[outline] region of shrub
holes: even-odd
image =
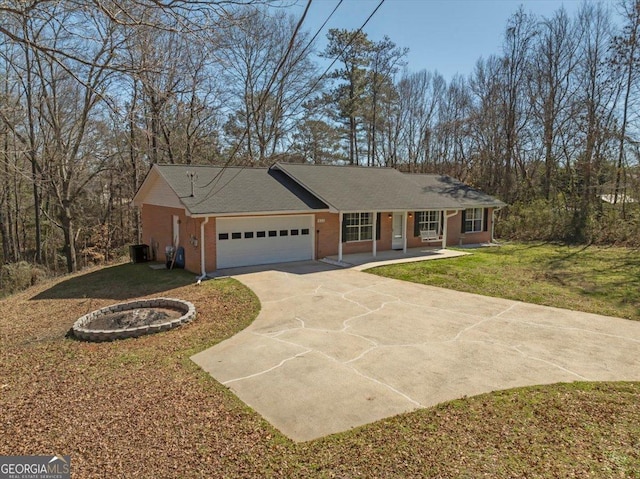
[[[0,268],[0,296],[3,296],[24,290],[40,282],[49,276],[48,270],[41,266],[32,264],[25,261],[3,265]]]
[[[517,241],[543,241],[601,245],[640,246],[640,205],[634,204],[627,205],[624,214],[620,205],[605,204],[587,211],[539,199],[528,203],[517,203],[506,207],[496,225],[496,237]]]
[[[500,219],[496,224],[496,236],[500,238],[521,241],[567,241],[571,236],[573,216],[570,210],[552,204],[545,200],[535,200],[529,203],[517,203],[507,207]]]
[[[601,214],[597,219],[592,222],[592,227],[590,231],[590,242],[601,245],[620,245],[632,247],[636,247],[640,246],[640,209],[637,204],[627,205],[624,216],[620,207],[612,205],[605,205]]]

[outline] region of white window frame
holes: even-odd
[[[418,221],[419,227],[419,231],[436,231],[439,235],[440,231],[440,225],[441,211],[434,210],[430,211],[419,211],[416,220]]]
[[[343,221],[345,222],[345,242],[371,241],[373,237],[373,213],[369,212],[358,212],[356,213],[344,213]]]
[[[465,233],[476,233],[484,231],[484,208],[471,208],[465,210]]]

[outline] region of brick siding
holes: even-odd
[[[189,271],[200,274],[200,249],[201,245],[200,226],[204,219],[187,217],[182,209],[144,204],[141,210],[143,242],[156,249],[156,261],[165,261],[165,246],[172,245],[172,216],[178,214],[180,222],[179,229],[180,244],[185,250],[185,268]],[[340,230],[339,215],[335,213],[316,213],[314,217],[315,233],[315,258],[319,259],[329,256],[337,255]],[[461,234],[461,212],[448,219],[447,246],[488,242],[491,238],[491,226],[492,214],[489,209],[487,231]],[[216,219],[211,217],[205,227],[205,236],[206,272],[216,271]],[[392,218],[390,212],[380,212],[380,238],[377,242],[377,251],[383,251],[392,249]],[[406,231],[408,248],[425,246],[420,237],[414,236],[415,213],[411,211],[411,216],[407,218]],[[343,254],[372,252],[372,241],[343,243]],[[427,244],[438,248],[439,243],[435,242]]]

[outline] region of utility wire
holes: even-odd
[[[301,99],[294,109],[295,110],[303,103],[305,99],[315,91],[315,89],[324,78],[343,53],[347,50],[384,3],[386,0],[381,0],[373,11],[351,37],[349,41],[341,50],[331,63],[318,78],[309,89],[307,93]],[[223,167],[220,172],[216,173],[213,179],[203,186],[205,188],[212,184],[210,192],[201,200],[196,204],[200,204],[212,196],[220,191],[238,176],[245,166],[240,167],[235,175],[234,175],[219,188],[214,191],[216,185],[225,170],[230,164],[242,143],[248,134],[248,128],[243,131],[243,135]],[[286,52],[278,67],[272,76],[269,83],[269,89],[273,83],[277,74],[281,69],[292,50],[296,35],[305,18],[311,4],[312,0],[309,0],[302,16],[295,29]],[[309,47],[344,0],[340,0],[339,2],[305,48],[303,51]],[[261,98],[257,111],[263,107],[266,99],[266,93]]]
[[[313,43],[337,10],[340,7],[344,0],[339,0],[339,1],[329,15],[318,29],[314,35],[307,44],[303,50],[302,49],[301,55],[304,54]]]
[[[311,87],[306,95],[304,95],[300,101],[294,109],[297,109],[304,101],[307,97],[313,93],[315,89],[318,85],[325,77],[329,71],[344,52],[348,49],[371,19],[376,13],[383,4],[384,4],[385,0],[381,0],[376,7],[356,32],[354,32],[349,41],[341,50],[331,63],[325,70],[318,78]]]
[[[281,71],[293,49],[296,37],[304,21],[312,3],[312,0],[308,0],[307,4],[304,11],[293,32],[286,50],[276,69],[271,76],[268,83],[261,96],[255,113],[260,112],[266,102],[269,92],[279,72]],[[242,168],[225,183],[219,189],[215,190],[216,185],[225,170],[231,163],[242,143],[248,134],[248,127],[244,129],[243,134],[222,168],[211,180],[200,188],[206,188],[211,186],[211,190],[199,201],[195,204],[200,204],[221,190],[235,178],[242,170]]]

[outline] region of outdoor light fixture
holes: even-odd
[[[390,218],[392,218],[392,214],[390,212],[388,215],[388,218],[392,219]]]
[[[412,218],[413,215],[411,214],[413,213],[409,213],[408,216],[410,218]]]

